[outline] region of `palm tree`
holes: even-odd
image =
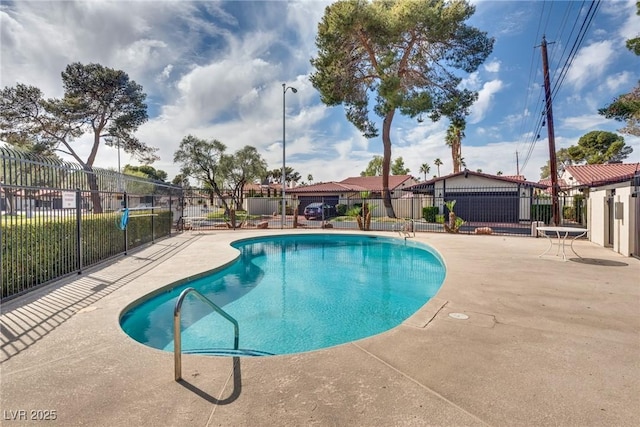
[[[467,166],[465,161],[463,157],[458,157],[458,160],[457,160],[459,168],[458,168],[459,170],[461,166],[462,167],[466,168]]]
[[[449,125],[445,139],[446,144],[451,147],[452,152],[453,168],[453,173],[459,173],[462,166],[460,162],[461,156],[461,140],[465,137],[464,130],[466,125],[463,120],[456,120]]]
[[[440,166],[443,164],[440,158],[436,158],[434,162],[434,163],[437,167],[438,174],[438,178],[440,175]]]
[[[430,170],[430,166],[426,163],[423,163],[420,167],[419,172],[424,174],[424,178],[425,182],[427,180],[426,178],[427,172],[428,174]]]
[[[313,180],[313,178],[312,174],[308,174],[307,179],[309,182],[309,184],[311,184]]]
[[[496,175],[499,176],[503,175],[503,172],[499,170],[500,171],[497,171]]]

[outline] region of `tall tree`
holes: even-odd
[[[139,172],[143,174],[142,176],[148,179],[154,180],[156,181],[165,182],[168,176],[166,172],[160,169],[156,169],[150,165],[134,166],[127,164],[124,168],[124,173],[126,174],[132,172]]]
[[[375,155],[368,164],[366,169],[359,174],[363,177],[366,176],[381,176],[383,171],[383,157]]]
[[[405,167],[403,158],[401,157],[397,157],[393,162],[391,166],[391,174],[394,175],[405,175],[409,174],[410,170],[410,169]]]
[[[598,110],[600,114],[608,118],[614,119],[618,121],[626,122],[626,126],[618,130],[622,133],[636,136],[640,136],[640,80],[630,93],[621,95],[614,99],[612,103],[605,107]],[[640,36],[627,40],[626,47],[636,55],[640,56]],[[640,1],[636,1],[637,13],[635,14],[640,15]]]
[[[628,157],[633,150],[633,148],[625,144],[623,137],[615,133],[604,131],[592,131],[580,137],[577,145],[568,147],[568,152],[572,161],[579,163],[585,162],[588,164],[599,164],[609,162],[616,162],[621,161]]]
[[[301,179],[301,175],[291,167],[287,166],[285,168],[285,181],[287,186],[291,186],[291,183],[298,183]],[[275,169],[267,172],[267,179],[271,178],[273,181],[278,182],[282,185],[282,171],[280,167]]]
[[[570,156],[567,148],[562,148],[556,152],[556,158],[557,164],[556,168],[558,176],[558,179],[564,173],[566,166],[570,166],[574,163]],[[547,160],[545,166],[541,167],[541,179],[546,179],[550,178],[551,169],[550,166],[550,160]]]
[[[258,152],[256,148],[251,146],[246,146],[230,156],[223,155],[221,161],[223,169],[222,172],[225,177],[225,181],[231,190],[236,209],[242,209],[244,198],[244,188],[247,183],[260,179],[267,172],[267,166],[266,162]]]
[[[466,126],[465,120],[460,119],[453,120],[448,129],[445,137],[445,141],[448,146],[451,147],[453,166],[453,173],[458,173],[461,169],[461,161],[462,157],[461,146],[462,140],[465,136],[464,130]]]
[[[138,140],[133,134],[148,118],[145,101],[146,95],[139,84],[134,81],[123,71],[111,69],[98,64],[90,64],[72,63],[61,73],[64,90],[63,99],[44,99],[40,89],[22,84],[4,88],[0,94],[0,139],[10,142],[12,137],[29,135],[41,144],[71,155],[87,172],[91,172],[101,141],[108,145],[119,145],[124,151],[137,157],[145,163],[150,163],[156,159],[155,149]],[[73,145],[74,141],[87,132],[93,133],[93,142],[87,159],[82,159]],[[93,173],[87,173],[89,187],[92,191],[92,200],[94,212],[99,213],[103,211],[96,178]]]
[[[440,158],[436,158],[434,162],[437,168],[438,177],[440,177],[440,166],[444,165],[443,164]]]
[[[223,143],[217,140],[208,141],[196,137],[192,135],[188,135],[181,141],[178,149],[174,154],[174,162],[181,166],[181,173],[186,177],[192,177],[210,188],[218,197],[224,205],[225,211],[230,211],[229,206],[223,194],[224,176],[223,158],[226,147]]]
[[[452,117],[465,116],[478,94],[458,86],[462,79],[459,70],[469,73],[474,72],[492,51],[494,40],[479,30],[465,23],[473,14],[476,8],[464,0],[432,0],[428,1],[404,0],[341,0],[328,6],[319,25],[316,40],[319,55],[310,61],[316,70],[310,77],[313,86],[320,92],[321,100],[329,106],[344,104],[347,118],[368,138],[378,137],[378,128],[369,114],[369,94],[375,94],[375,104],[371,109],[382,121],[383,163],[382,168],[384,204],[388,217],[395,217],[389,190],[389,175],[391,164],[391,126],[396,111],[413,118],[426,112],[434,122],[443,115]]]
[[[426,177],[430,170],[430,167],[428,163],[423,163],[420,167],[419,172],[424,174],[424,179],[426,182],[427,178],[428,177]]]

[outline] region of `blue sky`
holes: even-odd
[[[358,175],[375,155],[382,155],[381,138],[365,139],[345,118],[342,106],[326,108],[307,78],[312,71],[309,59],[314,56],[317,25],[330,1],[245,1],[217,2],[155,1],[0,1],[0,86],[12,86],[19,82],[40,87],[48,98],[63,96],[60,74],[69,62],[96,63],[126,71],[147,92],[150,120],[139,129],[137,136],[151,146],[158,147],[161,159],[152,166],[167,171],[170,179],[180,172],[172,157],[184,135],[223,141],[230,153],[248,145],[255,146],[273,170],[282,166],[282,82],[299,90],[286,93],[286,162],[305,178],[311,173],[315,182],[337,180]],[[480,92],[469,118],[462,150],[468,169],[492,173],[516,174],[516,151],[521,174],[536,182],[548,156],[547,127],[539,129],[543,101],[540,43],[544,33],[548,42],[552,85],[560,82],[560,70],[574,48],[576,54],[553,100],[556,149],[576,144],[579,137],[592,130],[614,131],[623,125],[598,115],[596,111],[620,94],[629,92],[640,78],[640,60],[624,47],[625,40],[640,33],[640,17],[636,15],[635,1],[602,1],[580,44],[574,44],[591,1],[473,1],[477,9],[470,23],[496,38],[494,51],[477,72],[466,76],[462,84]],[[448,121],[421,122],[396,114],[392,131],[392,158],[402,156],[411,173],[418,177],[421,163],[428,163],[435,175],[434,159],[441,158],[443,175],[452,171],[450,150],[443,144]],[[117,168],[116,150],[101,146],[95,166]],[[640,138],[625,135],[625,141],[635,149],[628,161],[640,161]],[[76,141],[85,159],[89,149],[89,137]],[[121,163],[136,163],[125,156]]]

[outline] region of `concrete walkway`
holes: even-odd
[[[325,350],[293,355],[258,358],[230,358],[183,355],[183,382],[173,381],[173,354],[149,348],[131,340],[119,327],[119,314],[135,300],[188,274],[202,273],[233,260],[237,252],[227,244],[237,238],[280,233],[266,230],[183,234],[162,241],[104,266],[64,280],[31,294],[2,304],[1,322],[0,421],[1,426],[34,425],[36,418],[56,418],[41,425],[86,426],[613,426],[637,426],[640,415],[640,260],[623,257],[583,240],[574,245],[583,259],[571,258],[566,262],[554,256],[537,257],[547,246],[545,239],[491,236],[420,234],[415,239],[434,246],[447,263],[447,277],[438,295],[399,327],[377,336]],[[450,317],[451,312],[468,314],[467,321]]]

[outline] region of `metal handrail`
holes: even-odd
[[[405,241],[408,237],[415,237],[415,222],[413,219],[409,218],[405,218],[403,223],[402,224],[402,228],[398,230],[399,234],[404,237]]]
[[[239,340],[239,329],[238,322],[226,312],[195,289],[190,287],[183,290],[178,299],[174,308],[174,363],[175,381],[179,381],[181,378],[181,358],[182,354],[181,345],[181,310],[184,299],[189,293],[193,293],[202,301],[206,303],[218,313],[234,325],[234,350],[238,350]]]

